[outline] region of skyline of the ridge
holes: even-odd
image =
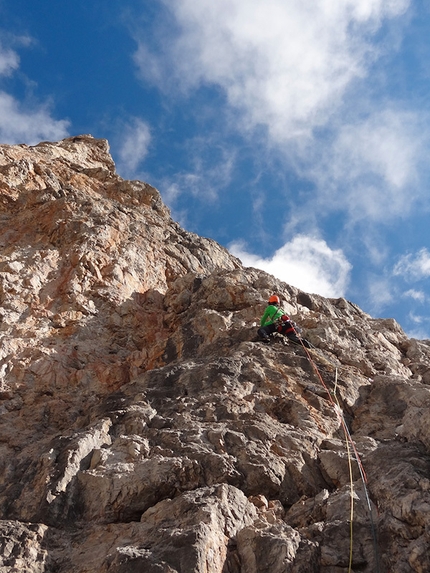
[[[430,88],[430,6],[419,0],[347,0],[341,3],[282,0],[175,0],[101,2],[61,4],[52,0],[41,1],[17,0],[12,4],[0,0],[0,143],[34,143],[87,133],[109,140],[119,176],[143,180],[158,188],[173,217],[186,229],[219,241],[248,266],[258,267],[303,290],[331,297],[347,297],[373,316],[394,317],[411,337],[430,338],[430,239],[428,230],[430,125],[428,99]]]

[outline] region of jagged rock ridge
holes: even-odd
[[[184,231],[173,220],[155,188],[138,181],[125,181],[117,175],[105,141],[83,136],[35,146],[0,146],[0,396],[1,400],[0,571],[147,573],[336,573],[349,570],[351,493],[348,453],[339,418],[324,386],[333,392],[336,379],[337,397],[366,473],[371,515],[357,464],[353,468],[354,505],[352,571],[421,572],[430,570],[429,547],[430,348],[428,342],[409,339],[394,320],[373,319],[349,301],[306,294],[257,269],[246,269],[219,244]],[[316,349],[311,355],[323,380],[322,385],[303,348],[279,344],[264,346],[255,341],[255,325],[269,294],[277,291]]]

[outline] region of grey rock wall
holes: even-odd
[[[339,573],[343,571],[393,573],[430,571],[429,543],[430,505],[430,350],[429,341],[410,340],[394,320],[372,318],[349,301],[304,293],[257,269],[246,269],[220,245],[182,230],[171,218],[157,191],[145,183],[123,180],[117,175],[105,141],[83,136],[36,146],[0,146],[0,572],[125,573]],[[256,340],[256,326],[268,296],[275,291],[316,348],[309,350],[278,341],[266,346]]]

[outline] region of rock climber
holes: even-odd
[[[276,295],[271,295],[268,301],[268,304],[260,321],[260,327],[257,332],[258,335],[263,342],[268,343],[275,333],[279,333],[284,336],[285,336],[292,342],[310,348],[310,344],[306,339],[299,337],[297,333],[298,327],[290,318],[280,306],[280,298]]]

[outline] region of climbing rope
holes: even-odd
[[[364,469],[360,461],[358,466],[360,473],[362,483],[368,509],[372,534],[372,538],[374,547],[375,560],[376,566],[376,573],[380,573],[379,560],[380,562],[379,555],[377,533],[376,526],[373,519],[373,513],[369,494],[367,484],[367,478],[364,472]],[[346,431],[347,431],[350,443],[353,442],[352,436],[350,435],[349,430],[345,424]]]
[[[367,485],[368,481],[364,468],[344,417],[337,394],[338,371],[335,365],[335,375],[333,396],[325,383],[317,366],[306,346],[302,342],[301,345],[305,352],[310,363],[327,394],[329,400],[335,411],[344,433],[348,460],[350,487],[350,545],[348,573],[352,572],[353,548],[353,527],[354,505],[354,484],[352,468],[352,457],[351,450],[353,451],[359,470],[361,480],[368,508],[374,548],[375,562],[376,568],[375,573],[380,573],[378,545],[376,527],[373,519],[373,515],[370,498]],[[301,340],[300,336],[297,337]]]
[[[347,453],[349,474],[350,486],[350,529],[349,556],[348,573],[351,573],[352,569],[353,555],[353,530],[354,508],[354,485],[351,454],[349,441],[348,434],[344,428],[345,441]],[[336,366],[335,368],[335,377],[333,394],[335,398],[337,406],[341,413],[341,409],[337,393],[337,389],[338,371]]]

